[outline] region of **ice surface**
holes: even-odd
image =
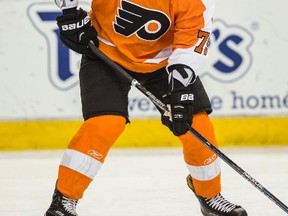
[[[201,216],[198,203],[192,192],[187,188],[185,180],[188,171],[183,161],[181,148],[171,149],[112,149],[100,171],[86,192],[83,199],[79,202],[77,210],[80,216]],[[25,151],[23,152],[0,152],[0,168],[1,172],[0,183],[0,216],[43,216],[50,203],[55,181],[57,176],[57,170],[63,151]],[[225,148],[221,149],[227,156],[264,186],[274,195],[287,205],[288,201],[288,147],[276,147],[270,148]],[[222,194],[228,200],[241,205],[248,211],[249,216],[279,216],[287,214],[224,162],[222,162]]]

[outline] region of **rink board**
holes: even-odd
[[[11,122],[0,122],[0,150],[17,150],[40,149],[62,149],[66,147],[74,133],[76,133],[82,122],[81,120],[58,121],[33,121]],[[276,117],[278,118],[211,118],[215,127],[216,135],[220,146],[261,146],[288,145],[288,135],[287,130],[288,122],[288,118]],[[117,148],[129,148],[137,147],[141,148],[154,147],[177,147],[181,146],[179,140],[171,134],[169,130],[161,124],[160,120],[150,119],[132,119],[130,124],[127,125],[125,131],[114,146]]]
[[[288,145],[288,135],[287,131],[288,121],[288,80],[286,51],[288,47],[288,29],[282,27],[287,25],[286,19],[279,19],[279,14],[285,14],[288,7],[288,0],[261,1],[261,8],[258,1],[241,0],[228,5],[226,1],[218,0],[212,32],[210,38],[209,57],[205,69],[200,77],[208,94],[214,111],[212,115],[218,140],[220,146],[255,146]],[[56,17],[62,13],[52,0],[45,0],[38,1],[30,0],[20,1],[12,0],[1,1],[2,11],[1,15],[2,20],[10,20],[1,25],[0,64],[1,77],[0,82],[0,150],[31,149],[64,149],[73,135],[81,125],[82,109],[79,88],[79,69],[81,56],[65,47],[60,41]],[[177,138],[172,135],[167,128],[163,127],[159,121],[160,114],[152,102],[136,88],[132,87],[129,94],[128,111],[132,122],[117,142],[114,147],[172,147],[181,146]],[[90,0],[82,0],[79,5],[85,10],[89,10],[91,4]],[[22,35],[11,43],[3,43],[11,40],[11,35],[18,35],[20,31]]]

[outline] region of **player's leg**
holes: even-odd
[[[80,72],[80,84],[82,105],[84,121],[82,125],[70,142],[64,154],[59,167],[58,177],[51,205],[45,214],[47,216],[68,216],[77,215],[76,210],[77,201],[82,198],[83,194],[101,167],[111,147],[116,141],[123,131],[128,120],[128,93],[130,89],[130,85],[112,72],[102,61],[96,58],[91,58],[83,55]]]
[[[221,191],[220,177],[221,171],[219,160],[217,156],[197,139],[188,132],[184,135],[178,137],[183,145],[184,159],[195,183],[194,184],[196,191],[199,195],[207,197],[213,197]],[[210,101],[200,79],[198,77],[192,87],[192,91],[194,95],[194,105],[193,109],[195,114],[193,120],[193,124],[192,126],[208,140],[213,143],[216,147],[218,146],[215,138],[213,126],[210,121],[207,113],[211,113],[212,111]],[[159,76],[154,79],[158,81],[153,85],[149,84],[147,88],[149,90],[159,98],[161,98],[160,93],[163,95],[167,94],[168,85],[167,78],[167,73],[159,69]],[[162,99],[164,103],[167,103],[165,95]],[[163,115],[163,111],[159,110],[162,113]],[[174,129],[170,128],[168,129],[172,130]]]
[[[190,189],[194,192],[200,203],[202,211],[205,216],[211,215],[216,216],[243,216],[247,215],[246,211],[242,208],[229,202],[222,197],[221,192],[221,176],[220,159],[208,148],[191,134],[188,131],[185,135],[179,136],[179,138],[183,145],[184,159],[190,173],[187,178],[187,182]],[[194,94],[194,104],[193,108],[195,113],[192,127],[196,129],[203,136],[217,147],[218,147],[214,132],[213,126],[207,114],[212,112],[211,105],[207,94],[199,78],[195,82],[192,86],[192,90]],[[167,74],[163,70],[159,70],[157,76],[152,78],[146,87],[150,91],[158,98],[167,103],[165,100],[168,88],[167,83]],[[160,110],[159,110],[162,114],[164,113]]]
[[[221,194],[220,176],[221,174],[220,163],[220,159],[208,148],[189,132],[179,137],[179,138],[183,144],[184,158],[190,173],[187,177],[187,183],[189,188],[194,192],[200,203],[202,212],[204,216],[216,215],[217,216],[246,216],[247,214],[245,210],[240,206],[234,204],[226,200]],[[195,115],[193,120],[192,127],[197,131],[216,147],[218,147],[214,133],[213,126],[206,112],[202,112]]]
[[[221,192],[221,175],[220,158],[193,135],[189,131],[185,134],[178,137],[183,145],[184,159],[190,173],[187,178],[187,182],[190,189],[194,192],[200,203],[203,215],[207,216],[211,215],[218,216],[243,216],[247,215],[246,211],[240,206],[234,204],[224,199],[220,192]],[[213,126],[208,115],[212,111],[210,102],[205,90],[199,78],[198,81],[192,84],[196,107],[194,107],[194,112],[195,112],[192,124],[192,127],[197,131],[211,143],[218,148],[217,140],[216,139]]]
[[[211,150],[204,145],[196,138],[189,132],[185,134],[178,137],[183,145],[184,160],[191,175],[193,180],[195,191],[198,195],[205,197],[212,197],[218,194],[221,190],[220,177],[221,173],[220,160]],[[200,133],[204,137],[216,147],[218,147],[214,133],[213,127],[208,116],[206,112],[196,113],[193,119],[192,127]]]
[[[184,135],[178,137],[183,144],[184,159],[191,174],[196,177],[195,180],[195,185],[196,191],[200,196],[211,197],[219,193],[221,189],[220,182],[220,167],[219,160],[215,154],[188,132]],[[199,78],[198,77],[193,86],[192,90],[194,94],[195,102],[194,108],[195,114],[193,121],[193,127],[196,127],[202,135],[217,146],[212,124],[209,124],[209,118],[207,114],[212,112],[210,101]],[[153,93],[156,97],[165,103],[169,102],[165,99],[167,98],[168,84],[167,77],[168,77],[165,67],[150,75],[149,82],[142,81],[147,89]],[[163,116],[163,111],[159,110],[161,113]],[[205,164],[211,166],[204,167]],[[196,179],[204,179],[200,181]],[[141,80],[141,77],[137,78]]]

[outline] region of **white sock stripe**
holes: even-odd
[[[97,172],[101,169],[102,163],[86,154],[80,152],[72,149],[66,149],[66,150],[62,158],[62,160],[60,164],[64,166],[74,170],[92,179],[96,176]]]
[[[194,166],[187,164],[186,164],[189,171],[192,177],[198,180],[203,180],[201,181],[210,180],[214,178],[221,172],[220,160],[218,157],[214,162],[208,165],[202,166]]]

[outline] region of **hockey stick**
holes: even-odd
[[[261,192],[288,214],[288,207],[276,197],[271,193],[255,179],[235,163],[200,134],[188,124],[187,125],[188,131],[218,156],[232,168],[248,181]],[[134,86],[150,99],[155,105],[165,112],[171,113],[165,104],[161,101],[149,91],[135,79],[127,73],[124,69],[114,62],[102,52],[90,41],[89,46],[92,52],[105,62],[109,66],[114,70],[119,73],[133,86]]]

